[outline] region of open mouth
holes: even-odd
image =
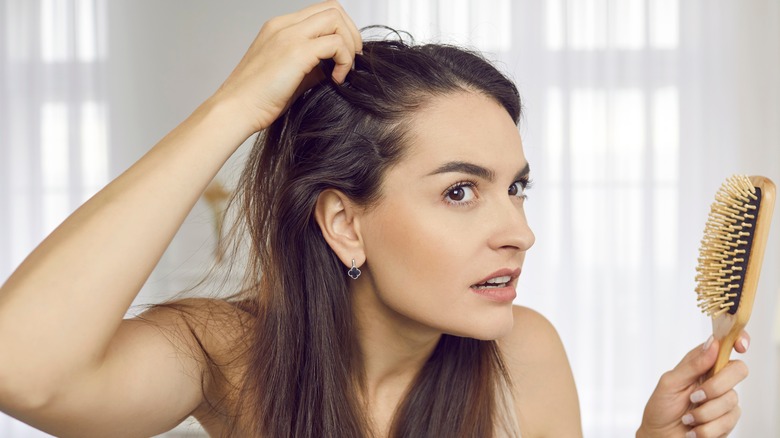
[[[489,279],[483,283],[472,285],[471,288],[479,290],[486,289],[490,289],[501,288],[505,287],[509,284],[512,279],[512,277],[508,275],[500,276]]]

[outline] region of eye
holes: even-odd
[[[527,180],[521,180],[515,181],[509,188],[507,193],[511,196],[518,197],[523,199],[527,198],[525,191],[531,187],[531,181],[526,179]]]
[[[444,194],[446,202],[453,204],[468,204],[474,200],[475,196],[475,184],[472,182],[459,182],[447,189]]]

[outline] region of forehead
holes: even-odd
[[[493,99],[478,93],[468,92],[461,92],[433,98],[420,112],[412,117],[408,135],[409,142],[405,161],[407,166],[428,168],[449,161],[467,161],[500,171],[508,166],[513,174],[526,163],[518,130],[507,110]]]

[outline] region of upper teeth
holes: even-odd
[[[500,277],[495,277],[490,279],[486,281],[486,283],[499,284],[508,283],[512,277],[508,276],[502,276]]]

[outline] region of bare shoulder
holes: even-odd
[[[497,342],[503,354],[512,379],[519,421],[524,438],[533,437],[582,437],[582,432],[578,397],[571,369],[564,347],[556,330],[547,318],[532,309],[521,306],[514,306],[514,327],[511,333]]]
[[[211,298],[187,298],[159,306],[153,310],[161,309],[164,314],[163,319],[175,319],[179,321],[179,326],[183,325],[195,338],[199,348],[210,355],[221,358],[226,354],[235,352],[238,347],[246,345],[248,332],[252,326],[254,316],[244,307],[223,300]]]
[[[154,308],[142,315],[142,319],[148,319],[162,327],[168,326],[176,330],[169,330],[169,334],[178,338],[174,343],[185,349],[182,353],[196,358],[201,364],[203,375],[202,379],[203,401],[192,414],[211,434],[223,424],[222,417],[229,416],[235,408],[235,396],[246,371],[245,353],[251,344],[251,331],[255,316],[244,307],[223,300],[210,298],[187,298]]]
[[[58,386],[46,402],[38,406],[22,407],[18,415],[33,426],[57,436],[153,436],[171,429],[190,415],[195,415],[209,430],[208,415],[198,415],[210,401],[220,401],[219,395],[228,393],[227,388],[234,387],[241,375],[241,362],[233,359],[232,351],[240,351],[249,319],[242,311],[228,303],[215,300],[191,299],[154,306],[139,316],[121,321],[102,357],[96,358],[94,366],[86,367]],[[220,423],[218,419],[211,423],[211,431]]]

